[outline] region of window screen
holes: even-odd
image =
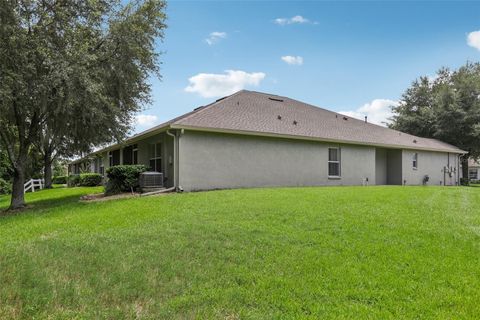
[[[329,148],[328,151],[328,176],[333,177],[340,177],[340,149],[338,148]]]

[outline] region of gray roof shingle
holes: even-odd
[[[459,148],[435,139],[422,138],[346,116],[285,97],[257,92],[243,90],[229,96],[218,100],[210,105],[199,108],[192,112],[167,123],[173,127],[179,127],[230,131],[235,132],[244,132],[284,136],[359,144],[376,145],[404,148],[463,153]]]
[[[220,131],[258,135],[266,135],[336,142],[389,147],[459,153],[467,153],[456,147],[436,139],[422,138],[356,119],[289,98],[271,94],[244,90],[220,99],[208,105],[197,108],[190,112],[128,138],[124,143],[130,143],[157,133],[158,131],[170,128],[187,128],[206,131]],[[118,148],[119,143],[91,153],[94,154]],[[80,158],[70,163],[80,162]]]

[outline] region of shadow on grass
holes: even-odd
[[[42,190],[35,193],[35,196],[44,194],[46,197],[38,199],[26,199],[26,207],[21,209],[13,210],[9,210],[8,207],[10,203],[10,199],[4,203],[4,206],[0,207],[0,217],[4,217],[16,215],[26,213],[32,213],[38,211],[49,208],[54,208],[71,204],[76,204],[80,202],[80,197],[89,193],[82,193],[66,194],[62,196],[56,195],[52,197],[48,197],[46,194],[48,192],[52,192],[52,189],[48,190]],[[95,193],[93,189],[91,193]]]

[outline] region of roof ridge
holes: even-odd
[[[199,107],[188,113],[183,116],[185,117],[180,116],[175,119],[171,120],[171,125],[173,124],[177,124],[178,121],[187,119],[194,115],[196,115],[206,110],[220,102],[223,102],[242,92],[243,92],[248,90],[240,90],[230,95],[224,96],[226,97],[219,98],[213,102],[204,106]]]
[[[394,129],[377,124],[359,119],[334,111],[321,107],[312,104],[299,100],[288,97],[256,91],[249,91],[251,92],[265,95],[281,97],[285,100],[291,100],[299,103],[312,109],[316,110],[320,110],[336,115],[340,115],[346,117],[355,121],[364,123],[365,125],[374,126],[382,129],[383,130],[390,130],[403,135],[408,135],[417,138],[428,139],[438,141],[446,143],[442,141],[434,138],[430,138],[422,137],[411,134]]]

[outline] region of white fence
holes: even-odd
[[[35,192],[35,190],[36,188],[40,190],[44,188],[44,179],[31,179],[25,183],[24,186],[24,192],[30,191]]]

